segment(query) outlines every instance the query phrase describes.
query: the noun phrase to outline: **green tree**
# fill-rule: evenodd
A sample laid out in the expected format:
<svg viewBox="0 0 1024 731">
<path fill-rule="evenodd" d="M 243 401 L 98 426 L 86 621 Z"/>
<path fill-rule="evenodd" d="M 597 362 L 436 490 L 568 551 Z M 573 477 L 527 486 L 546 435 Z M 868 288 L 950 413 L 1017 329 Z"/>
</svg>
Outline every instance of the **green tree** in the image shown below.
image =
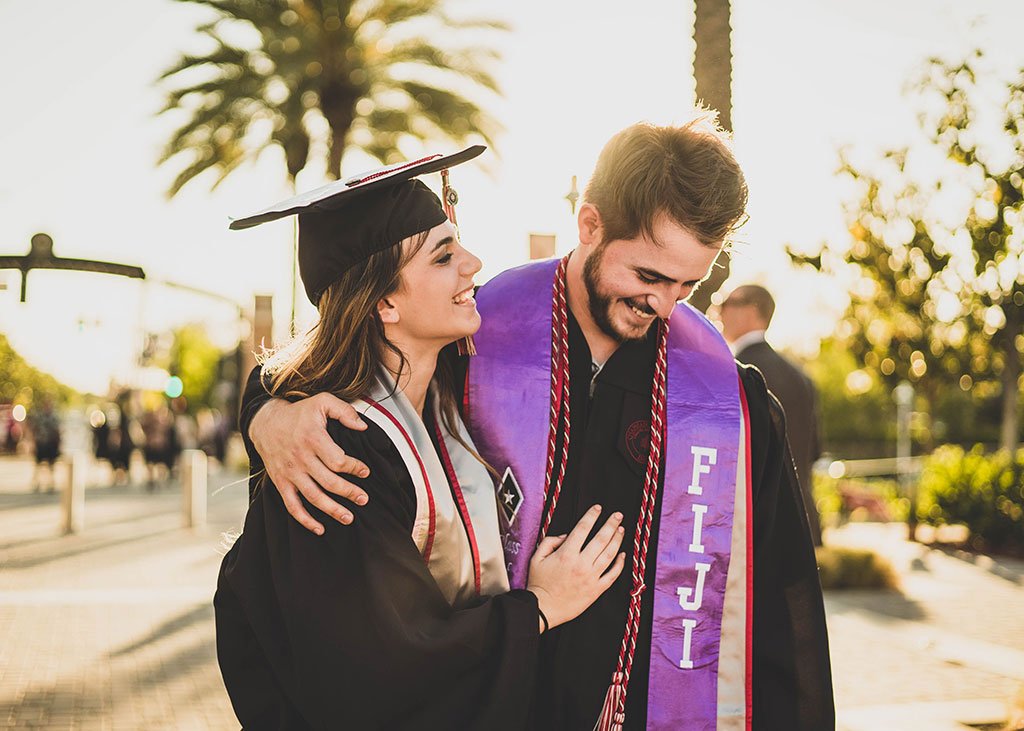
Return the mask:
<svg viewBox="0 0 1024 731">
<path fill-rule="evenodd" d="M 72 389 L 62 384 L 53 377 L 34 368 L 17 353 L 4 335 L 0 334 L 0 403 L 17 403 L 31 409 L 36 399 L 46 395 L 52 397 L 57 403 L 66 404 L 80 395 Z"/>
<path fill-rule="evenodd" d="M 989 369 L 999 378 L 1002 401 L 1000 445 L 1013 453 L 1019 443 L 1024 333 L 1024 136 L 1024 68 L 1008 79 L 993 80 L 982 68 L 982 52 L 978 50 L 962 62 L 952 63 L 932 57 L 916 88 L 926 98 L 938 98 L 939 104 L 928 105 L 921 121 L 934 143 L 950 161 L 965 169 L 976 196 L 961 229 L 970 240 L 973 257 L 973 277 L 966 278 L 965 287 L 971 306 L 963 319 L 981 339 L 991 339 L 991 354 L 977 354 L 976 370 Z M 994 131 L 984 117 L 990 113 L 997 121 Z M 997 85 L 999 95 L 993 99 L 989 92 Z"/>
<path fill-rule="evenodd" d="M 159 163 L 184 162 L 168 193 L 173 196 L 187 183 L 207 171 L 214 171 L 213 186 L 270 147 L 281 149 L 291 182 L 310 160 L 311 151 L 324 150 L 328 175 L 340 178 L 342 157 L 351 145 L 387 164 L 400 157 L 403 140 L 452 140 L 461 143 L 477 135 L 491 143 L 500 126 L 472 96 L 477 92 L 499 94 L 498 84 L 488 69 L 499 57 L 492 48 L 469 45 L 444 51 L 432 41 L 458 30 L 468 39 L 478 38 L 480 31 L 505 29 L 502 23 L 490 20 L 456 20 L 445 12 L 442 0 L 377 0 L 325 3 L 320 0 L 178 0 L 208 7 L 216 12 L 215 18 L 196 29 L 210 47 L 206 53 L 182 55 L 160 78 L 171 86 L 163 112 L 182 111 L 187 120 L 172 133 Z"/>
<path fill-rule="evenodd" d="M 907 173 L 907 150 L 888 152 L 871 170 L 855 165 L 843 152 L 839 173 L 847 177 L 856 191 L 846 211 L 850 240 L 839 245 L 828 243 L 818 258 L 790 254 L 796 261 L 826 269 L 853 282 L 849 306 L 838 329 L 840 339 L 863 371 L 890 391 L 901 381 L 910 381 L 931 412 L 940 391 L 957 386 L 963 366 L 960 356 L 964 329 L 943 320 L 950 303 L 955 302 L 961 282 L 950 275 L 951 256 L 943 245 L 944 237 L 929 208 L 934 190 L 920 187 Z"/>
<path fill-rule="evenodd" d="M 843 152 L 839 171 L 856 190 L 846 209 L 850 235 L 848 242 L 826 242 L 819 257 L 789 253 L 795 262 L 846 275 L 851 284 L 850 306 L 837 330 L 863 370 L 890 387 L 904 379 L 914 383 L 930 414 L 955 388 L 972 394 L 978 401 L 999 394 L 1002 401 L 1000 445 L 1013 451 L 1018 441 L 1024 311 L 1024 238 L 1020 171 L 1024 164 L 1024 70 L 1016 79 L 994 83 L 1005 98 L 993 102 L 978 90 L 975 59 L 952 65 L 932 58 L 922 78 L 914 86 L 922 111 L 920 121 L 932 145 L 924 150 L 904 149 L 887 152 L 872 165 L 857 165 Z M 925 182 L 910 159 L 937 152 L 947 160 L 947 170 Z M 993 105 L 1006 104 L 1002 132 L 983 131 L 978 120 L 993 112 Z M 949 215 L 959 197 L 970 202 L 958 215 Z"/>
<path fill-rule="evenodd" d="M 174 341 L 169 354 L 168 372 L 181 378 L 183 387 L 182 394 L 185 398 L 190 412 L 194 413 L 196 409 L 202 406 L 210 406 L 211 397 L 216 384 L 218 367 L 221 357 L 221 352 L 209 339 L 202 325 L 190 324 L 173 330 Z"/>
</svg>

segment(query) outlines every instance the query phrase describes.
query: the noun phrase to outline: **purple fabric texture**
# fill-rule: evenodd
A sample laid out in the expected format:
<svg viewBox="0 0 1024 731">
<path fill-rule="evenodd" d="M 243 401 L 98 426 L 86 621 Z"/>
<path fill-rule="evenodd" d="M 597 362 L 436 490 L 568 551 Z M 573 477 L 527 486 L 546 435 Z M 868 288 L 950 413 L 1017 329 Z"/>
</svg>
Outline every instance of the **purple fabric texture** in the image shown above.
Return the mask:
<svg viewBox="0 0 1024 731">
<path fill-rule="evenodd" d="M 717 676 L 722 615 L 729 562 L 741 427 L 739 385 L 734 359 L 720 335 L 704 317 L 684 303 L 671 316 L 668 340 L 667 417 L 662 505 L 657 560 L 647 725 L 651 729 L 715 729 L 717 720 Z M 521 499 L 506 501 L 500 524 L 511 586 L 524 589 L 542 518 L 550 413 L 552 291 L 557 260 L 528 264 L 495 277 L 477 292 L 477 305 L 484 323 L 475 337 L 477 351 L 469 370 L 469 427 L 478 450 L 504 478 L 498 492 L 521 490 Z"/>
</svg>

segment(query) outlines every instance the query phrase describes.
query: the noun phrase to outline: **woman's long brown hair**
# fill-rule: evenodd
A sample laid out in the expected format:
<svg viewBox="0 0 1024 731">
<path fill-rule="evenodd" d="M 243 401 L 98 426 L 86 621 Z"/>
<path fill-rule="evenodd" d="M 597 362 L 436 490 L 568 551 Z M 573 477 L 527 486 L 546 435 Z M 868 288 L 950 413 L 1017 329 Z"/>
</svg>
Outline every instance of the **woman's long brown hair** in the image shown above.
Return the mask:
<svg viewBox="0 0 1024 731">
<path fill-rule="evenodd" d="M 261 378 L 271 397 L 293 400 L 324 392 L 330 393 L 346 402 L 367 396 L 384 363 L 385 349 L 399 356 L 400 371 L 405 369 L 406 360 L 400 349 L 387 338 L 378 311 L 379 301 L 399 290 L 402 285 L 401 270 L 424 245 L 429 232 L 423 232 L 407 239 L 402 243 L 374 254 L 364 262 L 349 269 L 322 293 L 318 304 L 319 320 L 306 334 L 263 358 Z M 452 348 L 446 348 L 439 358 L 434 380 L 437 386 L 442 424 L 449 434 L 474 455 L 493 474 L 497 474 L 459 434 L 458 387 L 453 376 L 450 360 Z"/>
</svg>

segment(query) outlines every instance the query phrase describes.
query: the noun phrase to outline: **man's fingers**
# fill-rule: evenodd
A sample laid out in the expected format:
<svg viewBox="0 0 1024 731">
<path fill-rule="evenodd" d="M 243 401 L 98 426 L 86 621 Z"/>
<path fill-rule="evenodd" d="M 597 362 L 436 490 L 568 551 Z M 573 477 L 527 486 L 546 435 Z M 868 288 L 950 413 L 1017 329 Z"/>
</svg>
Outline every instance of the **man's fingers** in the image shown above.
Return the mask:
<svg viewBox="0 0 1024 731">
<path fill-rule="evenodd" d="M 321 399 L 323 411 L 326 416 L 337 420 L 347 427 L 354 430 L 365 430 L 366 425 L 354 407 L 332 395 L 328 394 L 321 394 L 317 397 Z"/>
<path fill-rule="evenodd" d="M 566 546 L 571 550 L 580 551 L 587 536 L 589 535 L 599 516 L 601 511 L 601 505 L 594 505 L 586 512 L 573 529 L 566 540 Z"/>
<path fill-rule="evenodd" d="M 331 471 L 361 477 L 369 476 L 369 469 L 365 463 L 345 452 L 330 436 L 326 430 L 320 430 L 317 435 L 312 445 L 312 454 Z M 307 464 L 307 470 L 312 472 L 313 464 Z"/>
<path fill-rule="evenodd" d="M 319 463 L 310 470 L 310 476 L 323 490 L 348 499 L 360 506 L 365 505 L 368 501 L 368 496 L 364 490 L 336 474 L 321 463 Z"/>
<path fill-rule="evenodd" d="M 620 526 L 622 518 L 622 514 L 618 512 L 614 512 L 608 519 L 586 546 L 582 552 L 583 557 L 592 562 L 596 562 L 603 551 L 616 534 L 616 529 Z M 603 565 L 607 566 L 607 562 Z"/>
<path fill-rule="evenodd" d="M 364 478 L 369 475 L 369 468 L 364 462 L 346 453 L 341 459 L 328 465 L 332 472 L 344 474 Z"/>
<path fill-rule="evenodd" d="M 298 491 L 290 485 L 286 486 L 282 486 L 275 484 L 289 514 L 299 523 L 305 528 L 316 535 L 323 535 L 324 529 L 323 525 L 314 519 L 304 507 L 301 501 L 298 497 Z"/>
<path fill-rule="evenodd" d="M 353 514 L 325 493 L 317 483 L 307 476 L 303 476 L 296 482 L 296 486 L 305 498 L 309 502 L 323 512 L 329 515 L 338 522 L 346 525 L 351 523 L 353 519 Z"/>
</svg>

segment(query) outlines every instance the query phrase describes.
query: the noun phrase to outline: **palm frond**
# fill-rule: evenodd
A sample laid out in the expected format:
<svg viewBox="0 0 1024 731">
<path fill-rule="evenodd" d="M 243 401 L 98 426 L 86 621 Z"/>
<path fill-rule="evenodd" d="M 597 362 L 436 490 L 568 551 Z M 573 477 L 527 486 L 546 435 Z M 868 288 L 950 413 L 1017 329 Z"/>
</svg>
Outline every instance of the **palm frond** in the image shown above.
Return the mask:
<svg viewBox="0 0 1024 731">
<path fill-rule="evenodd" d="M 158 164 L 183 164 L 168 192 L 173 196 L 188 182 L 213 171 L 213 187 L 270 146 L 283 149 L 288 173 L 293 177 L 308 163 L 310 149 L 328 149 L 328 170 L 336 169 L 346 144 L 356 145 L 381 161 L 393 162 L 405 140 L 449 139 L 461 142 L 478 135 L 492 145 L 501 125 L 468 95 L 475 90 L 501 94 L 493 69 L 500 55 L 490 47 L 446 48 L 430 41 L 444 34 L 429 34 L 415 22 L 421 19 L 444 29 L 508 30 L 504 21 L 450 17 L 443 6 L 447 0 L 338 0 L 330 4 L 320 0 L 176 0 L 215 11 L 197 27 L 197 32 L 213 43 L 210 53 L 181 54 L 159 77 L 168 87 L 162 113 L 184 112 L 184 122 L 169 135 Z M 248 25 L 257 34 L 252 44 L 226 40 L 230 22 Z M 327 122 L 329 131 L 324 133 L 305 116 L 315 106 Z M 339 28 L 331 25 L 335 15 L 345 23 Z M 252 124 L 261 120 L 272 122 L 264 128 Z"/>
<path fill-rule="evenodd" d="M 173 132 L 157 163 L 162 164 L 173 157 L 195 145 L 200 146 L 207 144 L 207 136 L 212 134 L 214 130 L 229 127 L 237 128 L 240 137 L 259 114 L 261 110 L 259 101 L 243 98 L 221 99 L 199 109 L 183 124 Z"/>
<path fill-rule="evenodd" d="M 485 69 L 487 65 L 497 60 L 501 56 L 493 49 L 478 47 L 463 48 L 456 51 L 445 51 L 434 46 L 425 38 L 415 38 L 396 44 L 393 48 L 374 59 L 373 66 L 386 69 L 404 63 L 419 64 L 451 72 L 466 78 L 495 93 L 500 93 L 498 82 L 492 74 Z"/>
<path fill-rule="evenodd" d="M 474 102 L 451 90 L 437 88 L 417 81 L 400 81 L 395 85 L 404 91 L 413 103 L 417 113 L 438 127 L 443 134 L 461 143 L 474 134 L 480 134 L 489 144 L 493 145 L 495 136 L 502 130 L 501 125 Z"/>
<path fill-rule="evenodd" d="M 247 157 L 246 151 L 236 140 L 225 144 L 221 143 L 193 147 L 195 154 L 195 159 L 177 175 L 168 190 L 167 194 L 169 198 L 174 196 L 188 183 L 209 170 L 216 170 L 228 167 L 233 169 Z M 224 177 L 215 180 L 214 186 Z"/>
<path fill-rule="evenodd" d="M 259 77 L 246 76 L 234 77 L 229 76 L 201 82 L 177 89 L 173 89 L 167 92 L 165 104 L 161 109 L 160 114 L 176 109 L 182 108 L 185 98 L 191 96 L 204 99 L 206 107 L 220 98 L 228 101 L 245 99 L 256 100 L 262 99 L 264 95 L 265 80 Z"/>
<path fill-rule="evenodd" d="M 399 134 L 407 132 L 411 126 L 410 113 L 406 110 L 391 108 L 376 108 L 360 120 L 363 125 L 374 133 Z"/>
<path fill-rule="evenodd" d="M 166 70 L 157 79 L 164 80 L 184 71 L 209 66 L 221 67 L 226 66 L 230 67 L 237 66 L 244 67 L 249 65 L 248 58 L 248 52 L 220 42 L 217 48 L 209 54 L 198 56 L 182 54 L 178 61 Z"/>
<path fill-rule="evenodd" d="M 355 19 L 359 25 L 372 21 L 380 22 L 387 26 L 392 26 L 416 18 L 438 14 L 442 3 L 441 0 L 379 0 L 375 4 L 368 8 L 362 16 Z"/>
<path fill-rule="evenodd" d="M 454 30 L 491 30 L 507 32 L 512 30 L 512 25 L 504 21 L 495 19 L 477 18 L 456 18 L 443 12 L 436 15 L 445 27 Z"/>
<path fill-rule="evenodd" d="M 280 14 L 290 9 L 288 0 L 176 0 L 180 2 L 208 7 L 218 12 L 226 18 L 245 21 L 257 26 L 280 20 Z"/>
</svg>

